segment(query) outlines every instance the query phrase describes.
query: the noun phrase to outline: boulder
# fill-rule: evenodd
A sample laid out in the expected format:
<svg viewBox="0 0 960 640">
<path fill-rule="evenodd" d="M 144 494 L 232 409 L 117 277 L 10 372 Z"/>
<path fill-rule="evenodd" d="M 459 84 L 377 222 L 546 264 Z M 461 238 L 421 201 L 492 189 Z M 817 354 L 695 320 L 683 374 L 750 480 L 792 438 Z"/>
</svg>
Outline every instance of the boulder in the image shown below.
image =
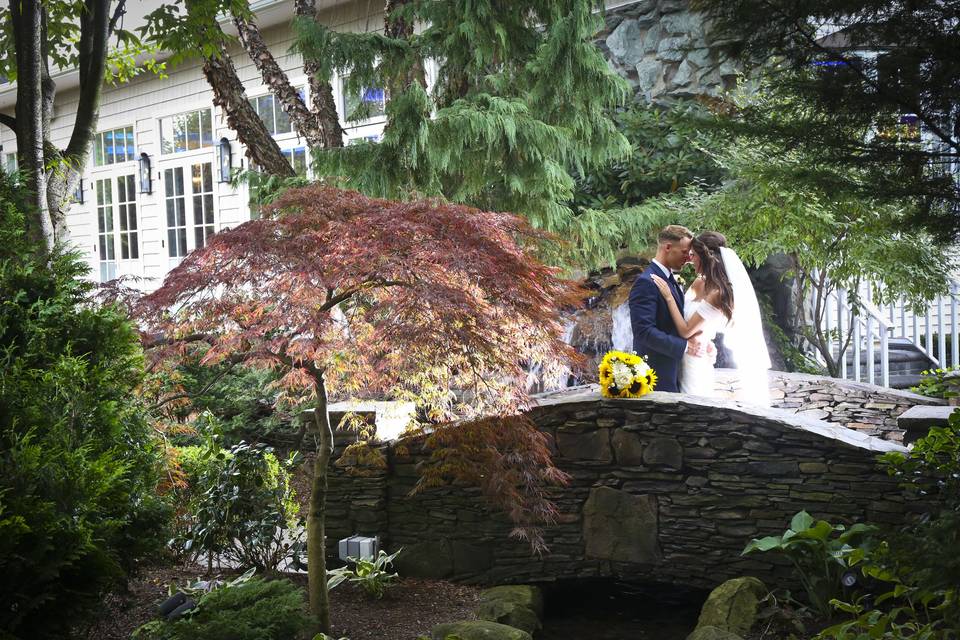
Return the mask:
<svg viewBox="0 0 960 640">
<path fill-rule="evenodd" d="M 696 628 L 685 640 L 742 640 L 741 636 L 732 633 L 710 625 Z"/>
<path fill-rule="evenodd" d="M 539 630 L 542 626 L 539 618 L 532 610 L 524 606 L 504 600 L 493 600 L 481 603 L 477 612 L 478 619 L 488 621 L 495 622 L 517 628 L 532 634 Z"/>
<path fill-rule="evenodd" d="M 742 577 L 726 581 L 712 591 L 703 605 L 697 626 L 697 631 L 702 627 L 714 627 L 720 630 L 734 634 L 744 634 L 752 627 L 756 619 L 759 600 L 765 596 L 768 591 L 763 582 L 754 577 Z M 705 636 L 695 640 L 705 640 Z"/>
<path fill-rule="evenodd" d="M 592 488 L 583 508 L 583 534 L 586 545 L 586 557 L 644 564 L 652 564 L 658 562 L 661 556 L 658 541 L 658 521 L 656 496 L 636 495 L 609 487 L 600 486 Z"/>
<path fill-rule="evenodd" d="M 440 539 L 435 541 L 426 541 L 404 546 L 403 551 L 397 557 L 394 564 L 399 574 L 406 577 L 435 578 L 443 578 L 451 576 L 454 570 L 453 551 L 448 539 Z"/>
<path fill-rule="evenodd" d="M 532 636 L 525 631 L 501 624 L 488 621 L 478 620 L 474 621 L 464 621 L 440 624 L 431 629 L 431 640 L 445 640 L 450 636 L 455 636 L 461 640 L 532 640 Z"/>
<path fill-rule="evenodd" d="M 529 609 L 538 617 L 543 615 L 544 601 L 542 590 L 538 587 L 531 585 L 503 585 L 490 588 L 480 592 L 480 603 L 496 602 L 505 602 Z"/>
</svg>

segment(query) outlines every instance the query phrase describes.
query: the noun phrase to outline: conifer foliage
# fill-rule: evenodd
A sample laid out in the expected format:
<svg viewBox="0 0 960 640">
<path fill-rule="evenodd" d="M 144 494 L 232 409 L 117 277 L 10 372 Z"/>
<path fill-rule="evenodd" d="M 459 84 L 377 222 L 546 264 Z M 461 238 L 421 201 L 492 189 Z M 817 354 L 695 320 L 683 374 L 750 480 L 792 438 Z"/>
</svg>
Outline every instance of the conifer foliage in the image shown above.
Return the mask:
<svg viewBox="0 0 960 640">
<path fill-rule="evenodd" d="M 610 118 L 611 110 L 625 103 L 628 85 L 611 71 L 593 40 L 602 26 L 602 3 L 595 0 L 457 0 L 446 2 L 413 0 L 388 2 L 384 32 L 342 33 L 331 30 L 312 18 L 298 18 L 296 48 L 325 84 L 343 75 L 347 94 L 361 96 L 386 94 L 386 128 L 381 141 L 314 149 L 320 175 L 341 177 L 345 185 L 374 197 L 405 198 L 413 194 L 436 196 L 488 210 L 519 213 L 537 227 L 565 235 L 605 233 L 603 229 L 583 228 L 570 205 L 574 188 L 573 174 L 626 155 L 630 146 Z M 370 116 L 371 103 L 358 99 L 359 107 L 345 117 L 351 122 Z M 603 239 L 607 245 L 619 242 L 612 234 Z"/>
<path fill-rule="evenodd" d="M 206 342 L 205 362 L 239 361 L 286 371 L 280 383 L 290 399 L 314 403 L 318 446 L 308 520 L 308 552 L 311 609 L 323 629 L 329 628 L 323 544 L 323 508 L 332 439 L 327 413 L 327 396 L 374 395 L 417 400 L 421 413 L 434 421 L 495 415 L 512 416 L 526 404 L 523 364 L 539 363 L 550 368 L 573 355 L 560 338 L 559 308 L 574 303 L 576 292 L 550 268 L 533 259 L 529 248 L 550 239 L 518 217 L 429 200 L 391 202 L 319 185 L 288 190 L 264 211 L 264 217 L 214 235 L 207 246 L 189 255 L 139 307 L 156 345 L 152 358 L 175 360 L 189 342 Z M 527 534 L 555 514 L 543 487 L 563 480 L 563 474 L 552 467 L 544 437 L 522 420 L 512 419 L 497 426 L 481 418 L 462 431 L 480 463 L 495 471 L 498 481 L 484 486 Z M 461 454 L 438 457 L 438 467 L 425 484 L 449 479 L 476 480 L 476 467 Z M 435 445 L 456 447 L 457 436 L 444 434 Z M 480 443 L 483 434 L 497 436 Z"/>
</svg>

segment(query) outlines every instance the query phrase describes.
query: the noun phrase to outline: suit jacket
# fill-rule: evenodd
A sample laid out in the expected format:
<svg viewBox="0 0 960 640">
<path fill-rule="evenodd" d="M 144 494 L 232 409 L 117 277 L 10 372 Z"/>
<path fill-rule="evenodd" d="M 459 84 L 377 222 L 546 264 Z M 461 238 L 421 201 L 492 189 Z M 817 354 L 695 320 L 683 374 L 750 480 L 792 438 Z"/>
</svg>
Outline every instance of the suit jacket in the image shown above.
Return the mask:
<svg viewBox="0 0 960 640">
<path fill-rule="evenodd" d="M 680 337 L 670 314 L 669 308 L 650 275 L 664 276 L 659 268 L 652 264 L 637 278 L 632 287 L 629 298 L 629 307 L 634 340 L 633 347 L 636 353 L 644 357 L 657 374 L 657 390 L 673 392 L 679 391 L 679 375 L 680 363 L 687 346 L 687 340 Z M 684 306 L 683 296 L 674 288 L 674 295 L 682 314 Z"/>
</svg>

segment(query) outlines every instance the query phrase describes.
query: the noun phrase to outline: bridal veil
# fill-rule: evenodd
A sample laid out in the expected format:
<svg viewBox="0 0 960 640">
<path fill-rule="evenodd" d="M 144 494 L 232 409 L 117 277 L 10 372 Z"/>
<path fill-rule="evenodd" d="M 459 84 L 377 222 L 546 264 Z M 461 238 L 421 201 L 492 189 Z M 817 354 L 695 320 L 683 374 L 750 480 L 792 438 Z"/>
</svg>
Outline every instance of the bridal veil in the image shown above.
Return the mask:
<svg viewBox="0 0 960 640">
<path fill-rule="evenodd" d="M 726 247 L 721 247 L 720 252 L 725 270 L 733 291 L 734 306 L 730 322 L 724 330 L 724 346 L 728 348 L 738 374 L 737 386 L 734 393 L 734 398 L 753 404 L 770 405 L 768 373 L 771 363 L 764 336 L 760 311 L 753 285 L 743 264 L 736 252 Z"/>
</svg>

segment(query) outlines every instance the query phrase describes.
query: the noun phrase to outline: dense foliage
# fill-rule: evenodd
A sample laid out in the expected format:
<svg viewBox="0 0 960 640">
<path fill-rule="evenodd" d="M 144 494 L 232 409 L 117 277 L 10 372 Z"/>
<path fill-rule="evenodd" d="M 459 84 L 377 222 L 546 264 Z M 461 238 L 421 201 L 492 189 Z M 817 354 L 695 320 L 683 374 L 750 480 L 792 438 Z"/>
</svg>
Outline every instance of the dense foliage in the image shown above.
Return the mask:
<svg viewBox="0 0 960 640">
<path fill-rule="evenodd" d="M 294 458 L 279 460 L 269 448 L 241 443 L 227 449 L 220 448 L 216 437 L 209 437 L 204 445 L 177 449 L 177 461 L 183 476 L 182 485 L 176 489 L 178 515 L 174 546 L 191 559 L 205 559 L 209 569 L 215 558 L 218 565 L 225 560 L 235 567 L 277 571 L 294 553 L 302 528 L 297 517 L 299 510 L 290 481 Z"/>
<path fill-rule="evenodd" d="M 155 365 L 176 365 L 194 342 L 204 344 L 203 364 L 240 363 L 284 372 L 278 383 L 287 402 L 314 404 L 312 434 L 318 442 L 307 525 L 311 608 L 322 631 L 329 628 L 326 585 L 323 524 L 327 466 L 333 443 L 327 408 L 328 394 L 341 397 L 370 395 L 416 401 L 421 415 L 431 421 L 514 414 L 526 404 L 524 366 L 538 364 L 558 373 L 574 352 L 560 340 L 559 308 L 578 302 L 575 290 L 555 270 L 540 263 L 528 248 L 552 240 L 514 215 L 425 200 L 404 203 L 370 199 L 356 193 L 316 185 L 287 191 L 264 211 L 264 217 L 214 235 L 207 246 L 190 254 L 166 279 L 163 286 L 142 301 L 138 309 L 156 340 L 151 355 Z M 521 533 L 536 534 L 538 524 L 552 521 L 556 513 L 544 487 L 563 481 L 564 475 L 551 465 L 546 439 L 529 423 L 517 420 L 498 425 L 510 447 L 492 447 L 487 439 L 472 464 L 447 464 L 431 480 L 496 476 L 481 483 L 516 520 Z"/>
<path fill-rule="evenodd" d="M 199 599 L 198 606 L 184 617 L 172 622 L 153 622 L 141 627 L 134 636 L 138 640 L 196 640 L 202 638 L 212 640 L 288 640 L 299 637 L 308 628 L 309 620 L 304 611 L 304 591 L 287 580 L 268 580 L 254 578 L 237 584 L 225 586 L 214 590 Z"/>
<path fill-rule="evenodd" d="M 55 251 L 45 259 L 25 238 L 22 213 L 13 187 L 0 179 L 0 590 L 5 604 L 0 611 L 0 627 L 22 638 L 60 638 L 95 610 L 102 591 L 129 571 L 136 560 L 159 548 L 165 540 L 167 510 L 156 495 L 159 472 L 159 447 L 132 393 L 143 376 L 143 359 L 136 330 L 118 309 L 89 303 L 90 286 L 82 279 L 86 269 L 75 255 Z"/>
<path fill-rule="evenodd" d="M 912 198 L 916 204 L 908 221 L 918 223 L 941 238 L 952 238 L 960 227 L 960 192 L 955 167 L 960 144 L 960 66 L 956 26 L 960 13 L 957 3 L 934 0 L 816 0 L 805 2 L 786 0 L 697 0 L 696 5 L 706 11 L 712 20 L 715 39 L 724 42 L 739 64 L 767 78 L 785 93 L 796 96 L 803 106 L 788 117 L 753 107 L 743 122 L 759 135 L 818 155 L 824 162 L 863 172 L 863 194 L 882 201 Z M 868 137 L 858 131 L 873 131 Z"/>
</svg>

